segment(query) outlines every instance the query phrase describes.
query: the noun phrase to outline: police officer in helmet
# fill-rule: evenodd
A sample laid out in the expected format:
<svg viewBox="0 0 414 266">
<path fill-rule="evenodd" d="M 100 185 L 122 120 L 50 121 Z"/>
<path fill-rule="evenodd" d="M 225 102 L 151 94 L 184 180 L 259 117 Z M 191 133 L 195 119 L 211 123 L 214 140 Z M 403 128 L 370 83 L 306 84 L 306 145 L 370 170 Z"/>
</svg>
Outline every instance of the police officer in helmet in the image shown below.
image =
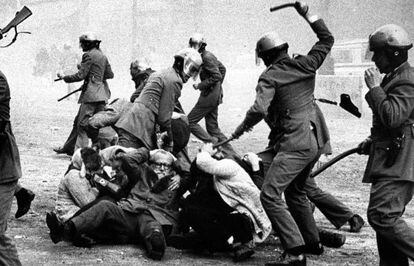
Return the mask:
<svg viewBox="0 0 414 266">
<path fill-rule="evenodd" d="M 414 70 L 407 61 L 408 57 L 408 51 L 413 46 L 406 31 L 398 25 L 388 24 L 377 29 L 369 37 L 369 50 L 373 53 L 372 60 L 378 68 L 371 68 L 365 71 L 365 81 L 369 91 L 364 97 L 372 110 L 373 116 L 371 135 L 359 145 L 359 153 L 369 155 L 368 161 L 363 179 L 363 183 L 371 183 L 370 197 L 367 214 L 369 223 L 376 232 L 380 265 L 409 265 L 408 258 L 414 260 L 414 230 L 401 217 L 405 211 L 405 207 L 411 200 L 414 193 L 414 172 L 413 168 L 414 152 Z M 381 79 L 381 73 L 386 75 Z"/>
</svg>

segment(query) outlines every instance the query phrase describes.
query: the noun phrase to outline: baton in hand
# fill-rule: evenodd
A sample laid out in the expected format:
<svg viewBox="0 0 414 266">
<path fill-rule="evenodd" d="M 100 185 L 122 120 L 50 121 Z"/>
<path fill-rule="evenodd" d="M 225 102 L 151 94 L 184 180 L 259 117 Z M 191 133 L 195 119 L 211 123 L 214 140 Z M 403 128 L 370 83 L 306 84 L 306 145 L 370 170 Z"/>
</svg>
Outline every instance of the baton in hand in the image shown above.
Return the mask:
<svg viewBox="0 0 414 266">
<path fill-rule="evenodd" d="M 225 144 L 226 144 L 231 141 L 235 139 L 234 138 L 232 135 L 231 137 L 223 141 L 217 143 L 212 146 L 214 148 L 216 148 Z"/>
</svg>

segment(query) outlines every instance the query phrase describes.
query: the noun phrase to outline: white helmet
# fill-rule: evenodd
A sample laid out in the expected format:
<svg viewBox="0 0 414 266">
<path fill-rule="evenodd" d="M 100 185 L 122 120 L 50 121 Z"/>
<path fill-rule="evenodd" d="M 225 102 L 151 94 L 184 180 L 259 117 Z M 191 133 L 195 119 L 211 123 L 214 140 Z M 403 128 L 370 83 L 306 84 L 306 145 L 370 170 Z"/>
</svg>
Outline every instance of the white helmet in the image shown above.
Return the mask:
<svg viewBox="0 0 414 266">
<path fill-rule="evenodd" d="M 197 77 L 201 68 L 202 63 L 202 59 L 200 55 L 195 49 L 191 48 L 184 48 L 176 53 L 174 56 L 176 58 L 182 58 L 183 60 L 183 71 L 182 69 L 183 74 L 189 77 L 191 77 L 195 80 Z"/>
<path fill-rule="evenodd" d="M 148 59 L 142 57 L 134 59 L 131 63 L 131 67 L 135 67 L 141 71 L 145 70 L 151 67 L 149 66 L 148 62 Z"/>
</svg>

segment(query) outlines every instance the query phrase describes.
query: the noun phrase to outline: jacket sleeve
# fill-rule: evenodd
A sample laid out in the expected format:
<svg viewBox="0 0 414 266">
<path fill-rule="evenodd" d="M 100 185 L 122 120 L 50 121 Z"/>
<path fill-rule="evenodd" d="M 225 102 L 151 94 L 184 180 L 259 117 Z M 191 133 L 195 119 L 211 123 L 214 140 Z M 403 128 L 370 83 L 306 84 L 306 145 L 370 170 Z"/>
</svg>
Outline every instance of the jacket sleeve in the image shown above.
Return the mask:
<svg viewBox="0 0 414 266">
<path fill-rule="evenodd" d="M 157 122 L 159 124 L 161 132 L 165 131 L 166 130 L 171 141 L 172 139 L 171 119 L 175 104 L 175 88 L 172 86 L 168 86 L 164 83 L 163 83 L 159 85 L 163 87 L 162 94 L 160 100 L 158 113 Z"/>
<path fill-rule="evenodd" d="M 218 82 L 221 82 L 224 78 L 221 73 L 219 67 L 219 62 L 215 57 L 214 55 L 207 53 L 203 58 L 203 63 L 202 67 L 203 69 L 202 71 L 207 73 L 208 77 L 199 83 L 197 87 L 198 90 L 202 91 L 210 89 L 212 86 Z"/>
<path fill-rule="evenodd" d="M 106 65 L 104 75 L 104 79 L 110 79 L 114 78 L 114 74 L 111 67 L 110 62 L 109 64 L 108 60 L 106 60 Z"/>
<path fill-rule="evenodd" d="M 232 177 L 236 175 L 239 169 L 239 165 L 234 161 L 230 159 L 226 159 L 218 160 L 212 158 L 210 154 L 206 152 L 201 152 L 197 154 L 196 163 L 199 169 L 209 174 L 214 175 L 217 177 L 226 179 Z"/>
<path fill-rule="evenodd" d="M 77 73 L 72 75 L 68 75 L 63 77 L 63 80 L 68 83 L 78 82 L 84 80 L 87 76 L 89 74 L 90 68 L 92 64 L 92 60 L 90 55 L 88 53 L 84 53 L 82 57 L 82 61 L 81 62 L 80 67 Z"/>
<path fill-rule="evenodd" d="M 256 97 L 254 103 L 247 112 L 245 118 L 244 122 L 246 126 L 251 127 L 255 126 L 258 123 L 264 118 L 268 115 L 268 109 L 273 98 L 275 93 L 274 87 L 271 84 L 270 80 L 261 77 L 256 88 Z"/>
<path fill-rule="evenodd" d="M 312 29 L 316 33 L 318 40 L 314 45 L 307 55 L 298 59 L 298 63 L 310 71 L 315 72 L 321 66 L 327 55 L 330 51 L 334 43 L 334 38 L 333 36 L 322 19 L 320 19 L 310 24 Z"/>
<path fill-rule="evenodd" d="M 224 65 L 223 65 L 221 61 L 217 60 L 218 61 L 218 65 L 220 73 L 222 77 L 221 82 L 223 82 L 226 74 L 226 69 Z"/>
<path fill-rule="evenodd" d="M 0 121 L 8 121 L 10 118 L 10 108 L 9 110 L 10 92 L 9 87 L 6 79 L 1 73 L 0 75 Z"/>
<path fill-rule="evenodd" d="M 387 94 L 381 87 L 376 87 L 372 89 L 367 93 L 365 97 L 369 105 L 373 112 L 377 114 L 381 121 L 384 125 L 390 128 L 395 128 L 401 126 L 409 117 L 413 111 L 414 107 L 414 83 L 408 80 L 400 80 L 395 85 Z"/>
</svg>

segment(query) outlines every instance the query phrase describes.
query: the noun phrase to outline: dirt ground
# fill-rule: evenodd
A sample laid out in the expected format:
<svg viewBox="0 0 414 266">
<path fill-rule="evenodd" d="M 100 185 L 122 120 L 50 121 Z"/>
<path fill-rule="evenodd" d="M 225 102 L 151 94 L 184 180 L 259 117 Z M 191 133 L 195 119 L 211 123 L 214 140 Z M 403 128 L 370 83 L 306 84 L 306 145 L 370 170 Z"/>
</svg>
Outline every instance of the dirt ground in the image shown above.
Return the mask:
<svg viewBox="0 0 414 266">
<path fill-rule="evenodd" d="M 38 79 L 12 82 L 12 125 L 19 145 L 23 170 L 21 184 L 37 193 L 30 212 L 20 219 L 10 218 L 7 234 L 14 239 L 23 265 L 60 265 L 64 264 L 89 265 L 226 265 L 234 264 L 228 254 L 204 255 L 197 255 L 168 248 L 164 259 L 160 262 L 155 262 L 148 259 L 142 249 L 133 245 L 115 246 L 97 246 L 90 249 L 78 248 L 66 243 L 53 244 L 49 238 L 45 220 L 45 213 L 53 208 L 59 181 L 62 177 L 69 162 L 69 156 L 56 155 L 51 148 L 61 145 L 69 134 L 78 105 L 73 101 L 65 101 L 58 104 L 55 100 L 65 93 L 64 89 L 56 90 L 49 81 Z M 358 155 L 352 155 L 327 170 L 317 177 L 318 184 L 336 196 L 366 220 L 366 211 L 369 193 L 369 186 L 361 183 L 366 158 Z M 347 235 L 346 245 L 339 249 L 326 248 L 322 256 L 308 256 L 309 265 L 378 265 L 375 235 L 367 223 L 360 233 L 348 233 L 349 227 L 345 226 L 338 231 Z M 350 116 L 335 107 L 323 107 L 331 133 L 333 150 L 333 155 L 354 147 L 368 135 L 370 124 L 369 119 L 361 120 Z M 254 90 L 247 92 L 235 88 L 224 92 L 234 97 L 225 99 L 225 103 L 220 107 L 220 123 L 225 134 L 230 134 L 240 121 L 248 107 L 253 100 Z M 265 148 L 268 131 L 263 122 L 250 133 L 246 134 L 232 144 L 240 152 L 252 151 L 258 152 Z M 280 246 L 277 240 L 269 239 L 263 244 L 259 245 L 254 257 L 241 265 L 261 265 L 280 254 Z M 317 210 L 315 214 L 317 222 L 322 228 L 334 230 L 333 226 Z M 414 225 L 414 208 L 409 205 L 404 216 L 410 224 Z M 200 143 L 193 141 L 189 144 L 193 155 Z M 188 113 L 194 101 L 183 102 Z M 13 216 L 16 209 L 15 201 L 12 208 Z"/>
</svg>

